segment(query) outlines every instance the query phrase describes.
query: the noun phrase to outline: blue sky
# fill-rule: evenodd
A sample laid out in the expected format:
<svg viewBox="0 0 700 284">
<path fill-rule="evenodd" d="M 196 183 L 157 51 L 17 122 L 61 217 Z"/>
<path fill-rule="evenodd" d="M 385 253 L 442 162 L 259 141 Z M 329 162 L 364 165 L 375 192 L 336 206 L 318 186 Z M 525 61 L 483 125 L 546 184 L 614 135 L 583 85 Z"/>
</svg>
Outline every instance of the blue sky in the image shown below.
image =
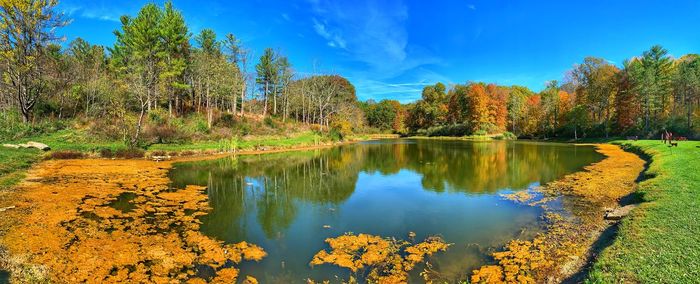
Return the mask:
<svg viewBox="0 0 700 284">
<path fill-rule="evenodd" d="M 182 11 L 191 30 L 195 34 L 204 28 L 212 28 L 221 36 L 228 33 L 236 34 L 258 59 L 265 47 L 273 47 L 288 56 L 297 72 L 306 73 L 319 72 L 339 74 L 348 78 L 356 87 L 359 99 L 396 99 L 402 102 L 410 102 L 420 98 L 420 91 L 426 85 L 441 82 L 448 84 L 482 81 L 508 85 L 524 85 L 536 91 L 541 90 L 547 80 L 561 79 L 566 71 L 586 56 L 597 56 L 619 65 L 627 58 L 638 55 L 654 44 L 662 44 L 674 56 L 700 52 L 700 0 L 661 1 L 630 0 L 544 1 L 458 0 L 454 1 L 362 0 L 329 1 L 315 0 L 283 0 L 215 1 L 174 0 L 175 7 Z M 135 15 L 143 4 L 150 1 L 64 0 L 59 5 L 74 22 L 60 31 L 69 41 L 79 36 L 95 44 L 111 46 L 114 41 L 113 30 L 119 28 L 119 17 L 124 14 Z"/>
</svg>

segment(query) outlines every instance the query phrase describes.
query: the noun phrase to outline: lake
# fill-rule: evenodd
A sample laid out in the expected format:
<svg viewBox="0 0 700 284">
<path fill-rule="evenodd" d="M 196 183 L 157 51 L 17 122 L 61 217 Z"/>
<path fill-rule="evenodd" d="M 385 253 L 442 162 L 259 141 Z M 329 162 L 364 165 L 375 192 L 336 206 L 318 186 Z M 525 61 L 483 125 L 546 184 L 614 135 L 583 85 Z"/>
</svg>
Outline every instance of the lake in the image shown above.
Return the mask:
<svg viewBox="0 0 700 284">
<path fill-rule="evenodd" d="M 206 185 L 212 211 L 201 219 L 201 229 L 206 235 L 230 243 L 246 241 L 262 246 L 269 255 L 261 261 L 241 264 L 242 274 L 254 276 L 263 283 L 304 283 L 307 278 L 336 281 L 349 275 L 347 271 L 330 265 L 309 266 L 312 256 L 326 247 L 325 238 L 340 236 L 346 232 L 365 233 L 408 240 L 411 231 L 419 241 L 436 234 L 452 245 L 447 252 L 437 254 L 429 260 L 432 268 L 448 279 L 458 280 L 467 276 L 470 271 L 488 262 L 488 250 L 500 247 L 513 238 L 531 238 L 542 229 L 542 208 L 523 205 L 503 198 L 500 194 L 523 190 L 549 182 L 604 158 L 593 147 L 564 144 L 511 141 L 474 142 L 454 140 L 398 139 L 366 142 L 325 149 L 270 154 L 233 156 L 215 160 L 178 163 L 169 174 L 174 188 L 182 188 L 187 185 Z M 417 267 L 411 275 L 415 278 L 424 267 Z"/>
</svg>

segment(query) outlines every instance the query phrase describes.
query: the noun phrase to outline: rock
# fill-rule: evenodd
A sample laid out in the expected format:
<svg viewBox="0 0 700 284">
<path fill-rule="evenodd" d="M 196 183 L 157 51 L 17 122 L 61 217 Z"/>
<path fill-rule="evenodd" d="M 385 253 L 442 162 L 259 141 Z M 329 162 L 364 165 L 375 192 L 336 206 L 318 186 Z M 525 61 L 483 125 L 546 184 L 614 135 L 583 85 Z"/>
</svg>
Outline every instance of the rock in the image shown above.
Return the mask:
<svg viewBox="0 0 700 284">
<path fill-rule="evenodd" d="M 41 143 L 32 141 L 22 144 L 3 144 L 4 147 L 12 148 L 16 149 L 21 148 L 36 148 L 41 150 L 46 151 L 50 150 L 50 147 L 48 145 Z"/>
<path fill-rule="evenodd" d="M 47 151 L 51 149 L 50 148 L 48 145 L 42 143 L 30 141 L 31 142 L 27 142 L 26 145 L 31 148 L 35 148 L 39 149 L 43 151 Z"/>
<path fill-rule="evenodd" d="M 15 206 L 10 206 L 8 207 L 0 208 L 0 212 L 4 212 L 4 211 L 15 208 Z"/>
<path fill-rule="evenodd" d="M 619 220 L 623 218 L 629 214 L 633 209 L 637 207 L 637 205 L 631 204 L 633 205 L 628 205 L 614 209 L 610 210 L 606 213 L 604 218 L 607 220 Z"/>
<path fill-rule="evenodd" d="M 11 144 L 3 144 L 3 147 L 12 148 L 17 149 L 21 147 L 19 145 Z"/>
<path fill-rule="evenodd" d="M 152 156 L 151 159 L 155 161 L 160 161 L 169 160 L 170 158 L 170 156 Z"/>
</svg>

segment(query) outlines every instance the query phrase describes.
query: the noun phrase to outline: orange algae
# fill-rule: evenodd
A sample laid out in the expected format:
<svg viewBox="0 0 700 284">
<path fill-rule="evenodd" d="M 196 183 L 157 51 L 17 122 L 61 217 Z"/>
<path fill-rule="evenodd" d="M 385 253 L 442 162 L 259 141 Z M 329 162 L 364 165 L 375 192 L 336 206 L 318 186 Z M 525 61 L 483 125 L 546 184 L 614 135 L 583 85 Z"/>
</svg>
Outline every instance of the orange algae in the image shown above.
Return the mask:
<svg viewBox="0 0 700 284">
<path fill-rule="evenodd" d="M 58 160 L 44 162 L 29 172 L 29 178 L 16 190 L 17 210 L 10 215 L 17 225 L 10 226 L 0 240 L 7 249 L 10 255 L 23 256 L 27 264 L 39 264 L 47 268 L 49 279 L 55 282 L 88 282 L 93 283 L 116 282 L 185 282 L 196 283 L 206 280 L 195 277 L 196 272 L 195 265 L 206 265 L 216 269 L 215 282 L 233 282 L 240 274 L 236 267 L 223 267 L 229 261 L 236 264 L 246 260 L 258 261 L 266 255 L 262 248 L 245 242 L 229 245 L 202 235 L 199 231 L 200 221 L 196 218 L 208 212 L 207 194 L 203 194 L 204 187 L 191 186 L 175 191 L 169 191 L 167 173 L 171 163 L 140 160 Z M 134 194 L 131 210 L 118 210 L 111 205 L 124 193 Z"/>
<path fill-rule="evenodd" d="M 331 251 L 322 250 L 313 257 L 310 265 L 331 264 L 350 269 L 354 274 L 360 270 L 368 270 L 367 280 L 378 283 L 405 283 L 408 279 L 408 272 L 427 257 L 441 251 L 445 251 L 450 246 L 438 237 L 431 237 L 417 244 L 365 234 L 356 235 L 349 233 L 338 237 L 326 239 Z"/>
<path fill-rule="evenodd" d="M 635 191 L 637 178 L 644 168 L 644 161 L 636 155 L 624 151 L 618 146 L 606 144 L 596 145 L 598 151 L 607 157 L 601 161 L 585 167 L 584 171 L 571 174 L 537 189 L 546 195 L 553 196 L 563 194 L 573 196 L 575 201 L 565 201 L 564 206 L 569 208 L 574 217 L 565 218 L 551 211 L 539 201 L 531 201 L 531 194 L 515 194 L 504 197 L 508 199 L 536 206 L 543 206 L 547 212 L 545 216 L 549 223 L 546 232 L 537 236 L 533 241 L 514 240 L 508 243 L 503 250 L 492 254 L 496 264 L 483 266 L 472 273 L 471 283 L 526 283 L 559 282 L 571 275 L 585 264 L 586 256 L 591 253 L 589 249 L 607 226 L 603 219 L 603 214 L 606 207 L 615 206 L 622 198 Z"/>
</svg>

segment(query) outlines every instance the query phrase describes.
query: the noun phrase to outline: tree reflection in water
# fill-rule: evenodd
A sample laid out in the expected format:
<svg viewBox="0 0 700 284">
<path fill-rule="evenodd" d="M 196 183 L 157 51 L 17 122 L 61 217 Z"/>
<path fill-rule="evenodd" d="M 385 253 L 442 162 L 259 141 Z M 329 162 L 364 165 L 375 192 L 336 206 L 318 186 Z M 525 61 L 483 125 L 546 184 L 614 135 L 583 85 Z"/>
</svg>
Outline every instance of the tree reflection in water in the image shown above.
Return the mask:
<svg viewBox="0 0 700 284">
<path fill-rule="evenodd" d="M 245 240 L 261 245 L 271 255 L 261 262 L 265 270 L 275 269 L 280 271 L 264 271 L 266 275 L 290 274 L 295 281 L 316 272 L 316 279 L 322 279 L 330 273 L 343 273 L 332 269 L 320 274 L 317 267 L 313 272 L 307 265 L 314 253 L 323 248 L 325 238 L 342 234 L 341 230 L 375 230 L 375 232 L 355 231 L 404 238 L 409 231 L 416 231 L 421 239 L 429 234 L 442 234 L 449 243 L 458 240 L 476 242 L 483 246 L 500 245 L 537 220 L 537 210 L 521 207 L 500 199 L 496 193 L 503 190 L 519 190 L 551 181 L 601 159 L 592 147 L 507 141 L 481 142 L 418 140 L 405 139 L 368 142 L 326 149 L 260 155 L 234 156 L 216 160 L 180 163 L 170 174 L 174 189 L 191 184 L 206 186 L 212 211 L 201 219 L 203 233 L 230 242 Z M 484 257 L 465 259 L 464 254 L 479 255 L 473 248 L 454 245 L 448 253 L 463 263 L 457 270 L 479 265 Z M 406 214 L 414 214 L 415 218 L 405 218 Z"/>
</svg>

